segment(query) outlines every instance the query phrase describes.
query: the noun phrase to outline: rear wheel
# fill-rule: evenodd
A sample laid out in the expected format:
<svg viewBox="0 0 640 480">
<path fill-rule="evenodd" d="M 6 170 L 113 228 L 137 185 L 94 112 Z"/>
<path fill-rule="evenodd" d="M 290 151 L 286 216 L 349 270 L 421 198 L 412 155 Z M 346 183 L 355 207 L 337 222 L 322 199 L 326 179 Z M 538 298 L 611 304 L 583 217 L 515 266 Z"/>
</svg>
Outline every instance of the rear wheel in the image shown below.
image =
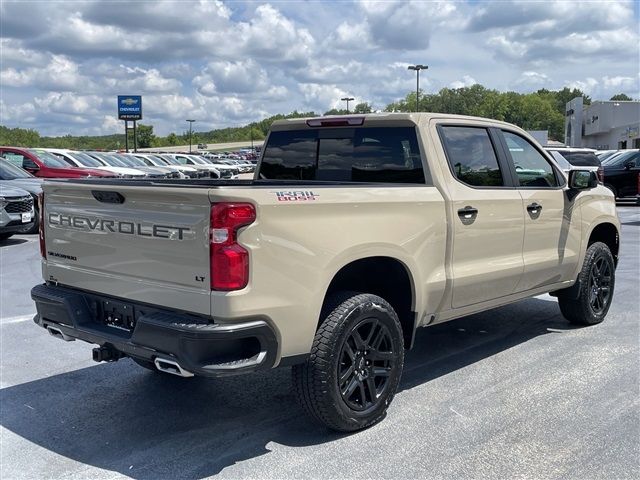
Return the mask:
<svg viewBox="0 0 640 480">
<path fill-rule="evenodd" d="M 398 387 L 403 366 L 404 352 L 402 329 L 395 310 L 383 299 L 374 295 L 349 292 L 332 297 L 328 302 L 327 314 L 316 333 L 309 359 L 304 364 L 293 366 L 293 380 L 297 396 L 304 409 L 318 422 L 338 431 L 353 431 L 368 427 L 383 419 Z"/>
<path fill-rule="evenodd" d="M 601 242 L 596 242 L 588 247 L 582 269 L 579 275 L 580 291 L 577 298 L 572 298 L 568 295 L 561 292 L 558 297 L 560 309 L 564 317 L 572 323 L 579 325 L 593 325 L 603 321 L 610 307 L 613 296 L 615 283 L 615 266 L 612 255 L 607 245 Z"/>
</svg>

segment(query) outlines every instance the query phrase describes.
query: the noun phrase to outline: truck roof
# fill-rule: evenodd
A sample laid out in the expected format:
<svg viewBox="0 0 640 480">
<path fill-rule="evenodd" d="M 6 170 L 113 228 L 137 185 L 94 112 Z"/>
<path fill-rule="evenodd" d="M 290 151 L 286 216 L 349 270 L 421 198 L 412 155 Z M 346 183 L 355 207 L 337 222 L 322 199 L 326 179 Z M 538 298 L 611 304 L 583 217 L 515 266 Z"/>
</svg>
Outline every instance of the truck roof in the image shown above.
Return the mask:
<svg viewBox="0 0 640 480">
<path fill-rule="evenodd" d="M 380 124 L 382 127 L 386 122 L 395 123 L 404 121 L 419 124 L 425 123 L 434 118 L 468 122 L 470 121 L 483 122 L 513 127 L 514 125 L 501 121 L 487 118 L 471 116 L 431 112 L 385 112 L 381 113 L 355 114 L 297 118 L 283 119 L 274 121 L 271 127 L 274 130 L 286 130 L 294 128 L 307 127 L 310 120 L 316 122 L 336 120 L 363 119 L 365 123 L 369 125 L 373 123 Z M 357 126 L 354 122 L 353 126 Z"/>
</svg>

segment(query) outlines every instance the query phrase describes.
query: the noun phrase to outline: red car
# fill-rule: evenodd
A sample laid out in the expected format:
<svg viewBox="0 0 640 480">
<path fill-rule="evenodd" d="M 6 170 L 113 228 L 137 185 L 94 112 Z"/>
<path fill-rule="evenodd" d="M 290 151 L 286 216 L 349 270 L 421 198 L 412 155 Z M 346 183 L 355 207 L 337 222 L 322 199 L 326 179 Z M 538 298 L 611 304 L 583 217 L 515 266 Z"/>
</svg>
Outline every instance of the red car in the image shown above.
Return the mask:
<svg viewBox="0 0 640 480">
<path fill-rule="evenodd" d="M 46 178 L 62 178 L 97 177 L 114 177 L 114 173 L 101 170 L 72 167 L 65 162 L 49 152 L 37 149 L 13 147 L 0 146 L 0 156 L 17 166 L 22 168 L 37 177 Z"/>
</svg>

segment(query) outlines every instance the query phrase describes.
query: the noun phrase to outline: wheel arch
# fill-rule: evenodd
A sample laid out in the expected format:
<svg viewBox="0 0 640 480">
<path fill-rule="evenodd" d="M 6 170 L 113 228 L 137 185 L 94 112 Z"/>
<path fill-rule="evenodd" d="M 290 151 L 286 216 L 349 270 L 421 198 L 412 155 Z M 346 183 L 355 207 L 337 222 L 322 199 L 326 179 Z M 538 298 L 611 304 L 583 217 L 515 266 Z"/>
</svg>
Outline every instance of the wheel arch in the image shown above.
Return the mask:
<svg viewBox="0 0 640 480">
<path fill-rule="evenodd" d="M 587 248 L 594 243 L 601 242 L 607 245 L 613 256 L 615 265 L 617 266 L 619 249 L 619 243 L 620 241 L 618 228 L 612 223 L 604 221 L 606 222 L 599 223 L 593 227 L 589 235 L 586 248 Z"/>
<path fill-rule="evenodd" d="M 354 291 L 375 294 L 385 299 L 394 309 L 398 315 L 402 328 L 405 348 L 410 349 L 413 343 L 416 327 L 417 316 L 415 311 L 416 299 L 415 283 L 409 268 L 405 263 L 394 257 L 386 256 L 371 256 L 354 260 L 342 266 L 334 275 L 325 292 L 322 311 L 324 312 L 327 301 L 332 294 L 342 291 Z M 323 312 L 318 321 L 318 327 L 322 321 Z"/>
</svg>

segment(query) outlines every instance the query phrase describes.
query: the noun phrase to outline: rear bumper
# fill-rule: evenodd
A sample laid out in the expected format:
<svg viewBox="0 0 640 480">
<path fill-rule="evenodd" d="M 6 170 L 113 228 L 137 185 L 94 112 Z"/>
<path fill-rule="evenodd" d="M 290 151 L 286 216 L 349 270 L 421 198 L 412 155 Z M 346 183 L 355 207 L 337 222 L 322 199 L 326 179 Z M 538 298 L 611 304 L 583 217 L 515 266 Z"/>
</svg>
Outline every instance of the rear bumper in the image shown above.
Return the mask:
<svg viewBox="0 0 640 480">
<path fill-rule="evenodd" d="M 265 320 L 258 318 L 243 319 L 242 323 L 220 324 L 211 319 L 182 312 L 158 308 L 122 299 L 116 299 L 71 288 L 43 284 L 32 288 L 31 295 L 36 304 L 37 312 L 34 322 L 65 340 L 78 339 L 117 351 L 120 355 L 153 362 L 158 359 L 177 363 L 183 369 L 192 374 L 210 377 L 234 375 L 272 368 L 275 363 L 278 347 L 275 333 Z M 105 301 L 133 307 L 135 326 L 131 331 L 104 324 L 100 320 L 102 306 Z"/>
</svg>

